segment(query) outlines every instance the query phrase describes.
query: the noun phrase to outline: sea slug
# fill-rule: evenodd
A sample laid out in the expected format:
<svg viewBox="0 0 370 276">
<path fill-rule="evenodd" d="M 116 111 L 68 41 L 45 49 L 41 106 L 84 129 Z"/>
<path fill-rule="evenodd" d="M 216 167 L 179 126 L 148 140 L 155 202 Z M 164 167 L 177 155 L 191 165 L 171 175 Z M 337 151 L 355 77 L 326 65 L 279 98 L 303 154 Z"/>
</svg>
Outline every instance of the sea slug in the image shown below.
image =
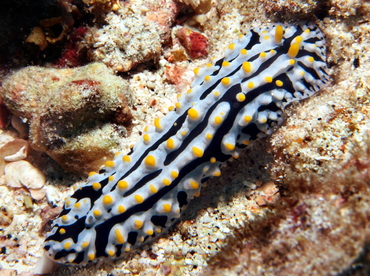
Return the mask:
<svg viewBox="0 0 370 276">
<path fill-rule="evenodd" d="M 91 173 L 86 184 L 80 187 L 65 203 L 64 208 L 59 217 L 54 221 L 52 230 L 47 237 L 44 247 L 48 256 L 58 262 L 77 264 L 83 264 L 107 258 L 112 259 L 121 258 L 125 253 L 153 240 L 173 225 L 192 198 L 199 195 L 202 185 L 210 176 L 220 176 L 220 166 L 231 157 L 237 158 L 241 150 L 249 145 L 251 141 L 271 134 L 283 121 L 284 109 L 289 103 L 314 95 L 329 79 L 326 70 L 326 51 L 324 35 L 314 24 L 296 26 L 281 24 L 271 24 L 263 28 L 253 28 L 245 35 L 241 35 L 228 46 L 224 57 L 213 64 L 209 64 L 204 68 L 194 70 L 196 77 L 189 90 L 178 98 L 180 99 L 164 118 L 154 120 L 154 126 L 147 127 L 141 139 L 128 154 L 118 154 L 113 161 L 108 161 L 99 173 Z"/>
</svg>

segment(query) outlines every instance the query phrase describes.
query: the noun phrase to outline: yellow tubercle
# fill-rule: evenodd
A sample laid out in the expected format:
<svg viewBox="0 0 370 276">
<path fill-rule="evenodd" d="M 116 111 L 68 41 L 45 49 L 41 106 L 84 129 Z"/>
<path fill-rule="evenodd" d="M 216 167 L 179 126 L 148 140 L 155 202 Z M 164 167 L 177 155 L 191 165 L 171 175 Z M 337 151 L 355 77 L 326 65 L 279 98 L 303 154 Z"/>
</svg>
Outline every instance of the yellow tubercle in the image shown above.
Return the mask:
<svg viewBox="0 0 370 276">
<path fill-rule="evenodd" d="M 190 181 L 190 187 L 193 189 L 198 189 L 199 187 L 199 183 L 195 181 L 191 180 Z"/>
<path fill-rule="evenodd" d="M 252 69 L 252 66 L 250 62 L 245 61 L 245 62 L 242 63 L 242 66 L 245 73 L 251 73 Z"/>
<path fill-rule="evenodd" d="M 113 203 L 113 199 L 112 196 L 108 195 L 105 195 L 103 198 L 103 204 L 105 205 L 109 205 Z"/>
<path fill-rule="evenodd" d="M 266 78 L 265 76 L 265 80 L 267 83 L 271 83 L 273 80 L 273 78 L 271 76 L 267 76 Z"/>
<path fill-rule="evenodd" d="M 114 179 L 114 175 L 112 175 L 108 177 L 109 182 L 110 181 L 113 181 Z"/>
<path fill-rule="evenodd" d="M 230 143 L 226 143 L 225 146 L 227 150 L 231 151 L 235 149 L 235 145 Z"/>
<path fill-rule="evenodd" d="M 229 85 L 230 85 L 231 81 L 229 77 L 224 77 L 223 79 L 222 77 L 221 83 L 226 86 Z"/>
<path fill-rule="evenodd" d="M 290 47 L 288 51 L 288 55 L 290 58 L 294 58 L 296 57 L 298 53 L 300 48 L 300 44 L 298 43 L 293 43 Z"/>
<path fill-rule="evenodd" d="M 275 34 L 274 39 L 275 43 L 279 44 L 283 43 L 282 42 L 284 31 L 283 27 L 281 25 L 277 25 L 279 26 L 276 26 L 275 30 Z"/>
<path fill-rule="evenodd" d="M 141 204 L 144 200 L 144 199 L 141 195 L 137 194 L 134 196 L 134 200 L 135 199 L 137 203 Z"/>
<path fill-rule="evenodd" d="M 144 161 L 146 165 L 151 167 L 156 166 L 156 160 L 154 156 L 152 155 L 148 155 L 145 159 L 145 161 Z"/>
<path fill-rule="evenodd" d="M 214 123 L 218 125 L 221 124 L 223 120 L 222 119 L 220 116 L 215 116 L 214 122 L 216 122 Z"/>
<path fill-rule="evenodd" d="M 230 65 L 230 62 L 226 61 L 223 61 L 222 64 L 223 67 L 226 67 Z"/>
<path fill-rule="evenodd" d="M 123 235 L 119 229 L 117 227 L 115 230 L 115 234 L 116 240 L 118 244 L 123 244 L 125 240 L 124 239 Z"/>
<path fill-rule="evenodd" d="M 246 97 L 245 94 L 241 93 L 238 93 L 236 96 L 237 101 L 241 102 L 245 101 Z"/>
<path fill-rule="evenodd" d="M 195 156 L 199 157 L 199 158 L 203 156 L 203 150 L 200 149 L 194 146 L 193 148 L 192 146 L 192 150 Z"/>
<path fill-rule="evenodd" d="M 139 220 L 135 220 L 134 222 L 134 226 L 138 229 L 141 229 L 143 226 L 143 221 Z"/>
<path fill-rule="evenodd" d="M 115 162 L 110 160 L 108 161 L 106 161 L 105 166 L 108 167 L 114 167 L 115 166 Z"/>
<path fill-rule="evenodd" d="M 97 209 L 96 208 L 93 212 L 93 214 L 96 218 L 97 217 L 101 216 L 101 211 Z"/>
<path fill-rule="evenodd" d="M 92 184 L 92 188 L 96 191 L 97 191 L 101 188 L 101 184 L 97 182 L 95 182 Z"/>
<path fill-rule="evenodd" d="M 122 160 L 125 162 L 130 162 L 131 161 L 131 157 L 127 155 L 126 155 L 122 157 Z"/>
<path fill-rule="evenodd" d="M 128 186 L 128 182 L 123 180 L 119 180 L 117 184 L 118 188 L 122 189 L 126 189 Z"/>
<path fill-rule="evenodd" d="M 152 183 L 149 187 L 151 193 L 153 193 L 153 194 L 158 192 L 158 190 Z"/>
<path fill-rule="evenodd" d="M 160 130 L 162 129 L 160 118 L 156 118 L 154 121 L 154 124 L 157 129 Z"/>
<path fill-rule="evenodd" d="M 167 203 L 165 203 L 164 205 L 163 203 L 163 208 L 164 212 L 169 213 L 167 212 L 171 212 L 172 207 L 171 204 Z"/>
<path fill-rule="evenodd" d="M 174 149 L 175 145 L 175 143 L 173 139 L 171 138 L 168 139 L 166 144 L 168 149 Z"/>
<path fill-rule="evenodd" d="M 150 135 L 149 134 L 145 134 L 144 133 L 143 138 L 145 142 L 149 142 L 150 140 Z"/>
<path fill-rule="evenodd" d="M 191 119 L 195 120 L 199 118 L 199 114 L 197 110 L 194 108 L 190 108 L 188 111 L 188 115 Z"/>
<path fill-rule="evenodd" d="M 124 206 L 120 205 L 117 207 L 118 213 L 122 214 L 123 213 L 127 210 L 126 209 Z"/>
</svg>

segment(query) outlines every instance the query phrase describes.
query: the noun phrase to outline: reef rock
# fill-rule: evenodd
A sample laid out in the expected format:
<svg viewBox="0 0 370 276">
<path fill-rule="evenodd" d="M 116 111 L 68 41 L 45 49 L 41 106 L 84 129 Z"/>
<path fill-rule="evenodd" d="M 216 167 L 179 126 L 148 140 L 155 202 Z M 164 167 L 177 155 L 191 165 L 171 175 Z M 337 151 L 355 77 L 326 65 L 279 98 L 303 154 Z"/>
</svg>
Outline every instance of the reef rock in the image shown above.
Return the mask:
<svg viewBox="0 0 370 276">
<path fill-rule="evenodd" d="M 3 100 L 14 115 L 18 116 L 30 125 L 29 136 L 31 147 L 39 151 L 45 152 L 58 162 L 64 169 L 85 173 L 98 168 L 104 161 L 106 157 L 113 157 L 109 150 L 118 146 L 120 135 L 125 135 L 131 126 L 132 117 L 129 106 L 129 99 L 125 96 L 130 95 L 128 83 L 121 78 L 113 75 L 111 70 L 101 63 L 94 63 L 83 67 L 71 69 L 54 69 L 30 66 L 17 72 L 6 80 L 3 85 L 2 94 Z"/>
</svg>

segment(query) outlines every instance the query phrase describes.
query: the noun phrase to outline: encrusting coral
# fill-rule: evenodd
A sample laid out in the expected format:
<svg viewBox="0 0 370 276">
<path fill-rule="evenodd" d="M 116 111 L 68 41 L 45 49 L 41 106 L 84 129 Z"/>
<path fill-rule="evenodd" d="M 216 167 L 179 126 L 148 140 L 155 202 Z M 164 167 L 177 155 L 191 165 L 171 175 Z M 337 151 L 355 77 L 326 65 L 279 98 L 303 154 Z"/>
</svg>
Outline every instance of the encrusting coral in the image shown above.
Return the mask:
<svg viewBox="0 0 370 276">
<path fill-rule="evenodd" d="M 93 63 L 83 67 L 72 69 L 52 69 L 37 67 L 27 67 L 19 71 L 7 79 L 3 84 L 2 97 L 13 114 L 22 118 L 30 126 L 29 138 L 34 149 L 45 152 L 68 170 L 88 173 L 93 169 L 97 169 L 104 161 L 106 157 L 112 155 L 111 148 L 117 147 L 121 135 L 126 135 L 130 129 L 132 117 L 129 106 L 129 100 L 130 90 L 126 81 L 111 74 L 111 70 L 101 63 Z"/>
</svg>

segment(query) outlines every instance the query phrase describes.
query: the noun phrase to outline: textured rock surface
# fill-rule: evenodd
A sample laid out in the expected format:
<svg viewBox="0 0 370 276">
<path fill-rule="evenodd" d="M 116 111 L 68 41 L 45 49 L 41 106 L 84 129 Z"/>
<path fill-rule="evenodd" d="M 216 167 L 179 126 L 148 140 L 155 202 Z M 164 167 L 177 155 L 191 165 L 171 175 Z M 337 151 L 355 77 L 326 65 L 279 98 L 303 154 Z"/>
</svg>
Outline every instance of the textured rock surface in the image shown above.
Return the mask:
<svg viewBox="0 0 370 276">
<path fill-rule="evenodd" d="M 7 79 L 3 86 L 2 97 L 11 111 L 28 123 L 30 128 L 29 135 L 32 147 L 39 151 L 44 151 L 54 159 L 66 169 L 85 173 L 98 168 L 104 162 L 104 158 L 112 154 L 110 150 L 118 145 L 121 137 L 127 134 L 127 130 L 130 129 L 132 117 L 126 95 L 130 96 L 127 82 L 111 74 L 110 70 L 104 64 L 94 63 L 86 66 L 74 69 L 52 69 L 37 67 L 26 67 Z M 121 133 L 115 130 L 121 128 Z"/>
</svg>

